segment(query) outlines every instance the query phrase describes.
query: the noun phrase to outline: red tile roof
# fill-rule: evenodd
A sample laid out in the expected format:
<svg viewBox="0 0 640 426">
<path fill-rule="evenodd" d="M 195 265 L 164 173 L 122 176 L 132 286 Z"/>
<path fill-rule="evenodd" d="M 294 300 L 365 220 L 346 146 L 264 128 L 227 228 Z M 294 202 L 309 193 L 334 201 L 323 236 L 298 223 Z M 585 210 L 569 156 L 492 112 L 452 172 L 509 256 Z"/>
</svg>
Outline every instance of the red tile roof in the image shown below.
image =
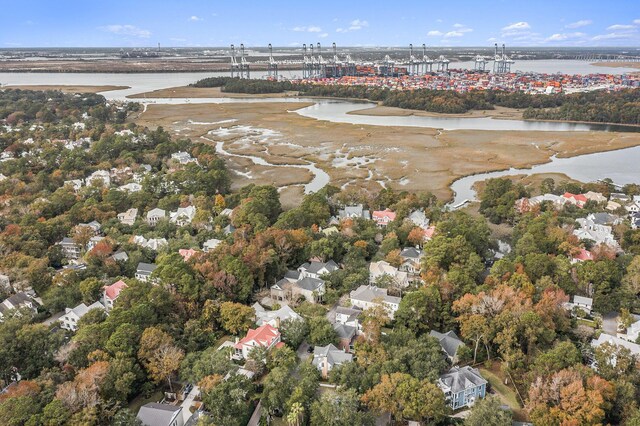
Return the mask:
<svg viewBox="0 0 640 426">
<path fill-rule="evenodd" d="M 179 249 L 179 253 L 183 258 L 183 259 L 186 263 L 197 251 L 193 249 Z"/>
<path fill-rule="evenodd" d="M 577 255 L 573 258 L 580 261 L 593 260 L 593 255 L 590 251 L 583 249 L 581 249 L 580 253 Z"/>
<path fill-rule="evenodd" d="M 271 345 L 274 340 L 278 338 L 280 334 L 277 329 L 268 324 L 264 324 L 256 329 L 249 329 L 246 336 L 238 342 L 235 346 L 236 348 L 241 349 L 243 345 L 248 343 L 254 341 L 261 346 L 268 347 Z"/>
<path fill-rule="evenodd" d="M 126 283 L 124 281 L 120 280 L 108 286 L 104 286 L 103 288 L 107 297 L 112 300 L 115 300 L 119 295 L 119 294 L 122 290 L 123 289 L 128 287 Z"/>
</svg>

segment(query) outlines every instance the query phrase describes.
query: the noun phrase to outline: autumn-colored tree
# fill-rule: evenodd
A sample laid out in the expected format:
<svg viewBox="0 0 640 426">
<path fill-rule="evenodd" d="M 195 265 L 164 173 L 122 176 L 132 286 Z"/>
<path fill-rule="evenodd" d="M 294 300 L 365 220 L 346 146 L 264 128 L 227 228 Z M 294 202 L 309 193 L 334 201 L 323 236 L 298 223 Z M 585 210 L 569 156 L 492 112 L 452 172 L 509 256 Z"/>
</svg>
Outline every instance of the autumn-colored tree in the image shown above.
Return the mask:
<svg viewBox="0 0 640 426">
<path fill-rule="evenodd" d="M 85 408 L 95 407 L 100 401 L 100 391 L 109 371 L 109 362 L 105 361 L 100 361 L 92 364 L 88 367 L 79 371 L 73 380 L 59 385 L 56 394 L 56 398 L 62 401 L 68 409 L 75 413 Z"/>
<path fill-rule="evenodd" d="M 89 241 L 94 235 L 94 231 L 91 227 L 83 225 L 77 225 L 72 229 L 71 233 L 73 241 L 84 249 Z"/>
<path fill-rule="evenodd" d="M 566 425 L 599 425 L 603 423 L 608 409 L 614 397 L 614 388 L 612 384 L 599 376 L 586 367 L 581 366 L 562 370 L 546 378 L 538 377 L 532 384 L 529 390 L 529 401 L 526 407 L 534 424 L 545 425 L 557 424 Z"/>
<path fill-rule="evenodd" d="M 403 259 L 400 255 L 401 252 L 400 249 L 393 249 L 386 255 L 385 260 L 386 261 L 393 266 L 397 268 L 398 268 L 402 265 Z"/>
<path fill-rule="evenodd" d="M 214 209 L 219 215 L 226 207 L 226 203 L 224 198 L 225 197 L 220 194 L 216 194 L 214 201 Z"/>
<path fill-rule="evenodd" d="M 424 229 L 423 229 L 419 227 L 414 227 L 409 233 L 407 237 L 407 241 L 414 246 L 422 246 L 424 239 L 425 233 Z"/>
<path fill-rule="evenodd" d="M 378 303 L 372 307 L 364 310 L 359 318 L 363 328 L 363 334 L 368 341 L 374 342 L 378 342 L 381 335 L 381 330 L 389 321 L 389 316 L 382 300 L 373 300 Z"/>
<path fill-rule="evenodd" d="M 237 335 L 241 333 L 245 333 L 250 328 L 254 321 L 255 315 L 253 308 L 247 306 L 239 303 L 229 302 L 225 302 L 220 305 L 220 321 L 223 328 L 229 333 L 233 335 Z"/>
<path fill-rule="evenodd" d="M 34 381 L 27 380 L 23 380 L 9 387 L 6 392 L 0 394 L 0 403 L 8 399 L 13 398 L 17 398 L 25 396 L 33 396 L 37 395 L 40 391 L 40 386 Z"/>
<path fill-rule="evenodd" d="M 144 365 L 153 357 L 157 349 L 163 346 L 172 345 L 174 342 L 171 336 L 157 327 L 149 327 L 144 330 L 140 339 L 140 347 L 138 353 L 138 358 L 142 363 Z"/>
<path fill-rule="evenodd" d="M 171 376 L 177 371 L 184 356 L 184 352 L 175 345 L 171 336 L 156 327 L 148 327 L 143 333 L 140 340 L 140 348 L 138 352 L 138 357 L 146 369 L 153 380 L 158 383 L 166 379 L 171 390 L 172 390 Z"/>
</svg>

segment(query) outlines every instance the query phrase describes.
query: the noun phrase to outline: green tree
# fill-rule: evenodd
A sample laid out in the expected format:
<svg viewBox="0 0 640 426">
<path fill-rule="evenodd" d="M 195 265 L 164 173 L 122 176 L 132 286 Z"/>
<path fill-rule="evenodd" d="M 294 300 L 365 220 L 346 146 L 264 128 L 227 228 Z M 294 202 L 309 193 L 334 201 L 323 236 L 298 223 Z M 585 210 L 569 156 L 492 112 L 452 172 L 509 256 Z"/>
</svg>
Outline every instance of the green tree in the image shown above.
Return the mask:
<svg viewBox="0 0 640 426">
<path fill-rule="evenodd" d="M 464 424 L 466 426 L 509 426 L 513 424 L 513 419 L 511 411 L 502 408 L 500 400 L 496 397 L 488 397 L 476 402 L 473 407 L 469 416 L 465 419 Z"/>
<path fill-rule="evenodd" d="M 296 350 L 309 334 L 309 326 L 303 318 L 299 318 L 297 319 L 288 319 L 282 322 L 279 329 L 281 333 L 283 341 L 292 348 Z"/>
<path fill-rule="evenodd" d="M 309 319 L 309 328 L 308 343 L 313 346 L 324 346 L 333 343 L 333 344 L 337 343 L 337 334 L 330 322 L 324 317 L 316 317 Z"/>
<path fill-rule="evenodd" d="M 255 320 L 255 311 L 250 307 L 239 303 L 229 302 L 223 302 L 220 307 L 220 321 L 223 328 L 229 333 L 233 335 L 244 333 L 251 327 Z"/>
<path fill-rule="evenodd" d="M 371 426 L 375 423 L 373 417 L 368 413 L 363 412 L 360 408 L 359 395 L 352 389 L 338 390 L 334 393 L 322 393 L 319 400 L 315 401 L 312 405 L 310 423 L 313 426 L 350 426 L 354 425 Z"/>
<path fill-rule="evenodd" d="M 439 309 L 442 303 L 439 292 L 435 286 L 422 287 L 416 291 L 409 292 L 404 295 L 394 316 L 396 324 L 405 326 L 415 333 L 425 333 L 436 327 L 439 321 Z"/>
</svg>

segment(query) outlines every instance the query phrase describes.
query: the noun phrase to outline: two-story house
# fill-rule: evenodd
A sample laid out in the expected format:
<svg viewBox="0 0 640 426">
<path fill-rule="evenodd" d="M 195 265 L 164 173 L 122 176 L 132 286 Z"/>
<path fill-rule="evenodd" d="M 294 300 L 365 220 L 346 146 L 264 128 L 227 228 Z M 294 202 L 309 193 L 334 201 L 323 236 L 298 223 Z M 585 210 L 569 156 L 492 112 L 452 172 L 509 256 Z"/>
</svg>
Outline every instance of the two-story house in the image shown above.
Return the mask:
<svg viewBox="0 0 640 426">
<path fill-rule="evenodd" d="M 104 286 L 101 299 L 101 302 L 107 311 L 108 313 L 113 307 L 115 302 L 119 296 L 122 290 L 128 287 L 124 281 L 120 280 L 108 286 Z"/>
<path fill-rule="evenodd" d="M 385 227 L 396 219 L 396 213 L 387 208 L 387 209 L 380 211 L 373 211 L 372 218 L 376 223 L 380 227 Z"/>
<path fill-rule="evenodd" d="M 154 226 L 161 220 L 165 218 L 166 218 L 166 211 L 162 209 L 158 208 L 155 208 L 147 212 L 146 216 L 146 220 L 149 226 Z"/>
<path fill-rule="evenodd" d="M 444 393 L 447 402 L 453 410 L 463 407 L 471 407 L 477 399 L 485 397 L 487 382 L 481 375 L 478 369 L 467 366 L 462 368 L 456 367 L 451 368 L 448 373 L 441 375 L 437 384 Z"/>
<path fill-rule="evenodd" d="M 65 308 L 65 314 L 60 318 L 61 324 L 61 328 L 71 331 L 76 331 L 78 327 L 78 321 L 92 309 L 99 309 L 103 310 L 106 308 L 98 301 L 88 306 L 84 302 L 73 308 Z"/>
<path fill-rule="evenodd" d="M 358 288 L 350 292 L 350 301 L 352 305 L 364 310 L 367 309 L 372 308 L 381 304 L 385 307 L 386 312 L 390 319 L 393 319 L 395 312 L 398 310 L 401 297 L 389 296 L 386 289 L 380 288 L 370 285 L 362 285 Z"/>
<path fill-rule="evenodd" d="M 135 276 L 139 281 L 147 282 L 152 280 L 151 276 L 157 267 L 158 265 L 141 262 L 137 265 Z"/>
<path fill-rule="evenodd" d="M 275 328 L 268 324 L 264 324 L 256 329 L 249 329 L 246 336 L 242 339 L 236 342 L 234 346 L 234 358 L 239 359 L 247 359 L 252 350 L 257 347 L 263 347 L 268 350 L 274 347 L 279 347 L 284 345 L 281 341 L 281 336 L 279 331 Z"/>
</svg>

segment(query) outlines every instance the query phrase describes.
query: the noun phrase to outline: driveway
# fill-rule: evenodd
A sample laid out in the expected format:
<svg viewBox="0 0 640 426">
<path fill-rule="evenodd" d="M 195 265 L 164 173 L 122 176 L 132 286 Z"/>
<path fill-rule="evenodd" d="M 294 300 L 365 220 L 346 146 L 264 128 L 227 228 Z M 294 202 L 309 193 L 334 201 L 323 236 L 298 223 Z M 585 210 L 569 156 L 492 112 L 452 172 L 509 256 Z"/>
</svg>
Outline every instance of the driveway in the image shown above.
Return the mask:
<svg viewBox="0 0 640 426">
<path fill-rule="evenodd" d="M 617 336 L 617 324 L 618 312 L 611 312 L 610 313 L 603 315 L 602 327 L 604 333 L 614 336 Z"/>
<path fill-rule="evenodd" d="M 305 340 L 299 347 L 297 351 L 298 358 L 299 358 L 301 362 L 303 362 L 310 357 L 311 354 L 307 352 L 308 347 L 309 349 L 309 345 Z"/>
<path fill-rule="evenodd" d="M 182 413 L 184 422 L 185 424 L 192 415 L 190 409 L 193 404 L 195 398 L 199 393 L 199 387 L 195 384 L 192 389 L 185 399 L 181 405 L 182 409 Z"/>
</svg>

